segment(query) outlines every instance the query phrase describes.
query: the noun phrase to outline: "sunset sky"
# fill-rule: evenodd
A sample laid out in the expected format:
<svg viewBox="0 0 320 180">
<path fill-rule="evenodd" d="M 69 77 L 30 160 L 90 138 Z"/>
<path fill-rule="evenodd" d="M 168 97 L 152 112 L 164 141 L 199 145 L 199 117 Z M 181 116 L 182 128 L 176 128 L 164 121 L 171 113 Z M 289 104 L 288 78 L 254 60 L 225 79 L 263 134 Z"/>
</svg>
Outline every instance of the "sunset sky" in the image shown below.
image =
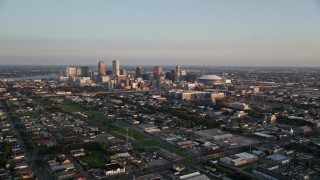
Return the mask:
<svg viewBox="0 0 320 180">
<path fill-rule="evenodd" d="M 121 64 L 130 65 L 178 65 L 242 66 L 320 66 L 320 0 L 314 0 L 156 0 L 97 0 L 93 1 L 77 0 L 58 1 L 40 0 L 0 0 L 0 65 L 16 64 L 31 65 L 87 65 L 96 64 L 99 59 L 104 59 L 109 65 L 114 58 L 120 58 Z"/>
</svg>

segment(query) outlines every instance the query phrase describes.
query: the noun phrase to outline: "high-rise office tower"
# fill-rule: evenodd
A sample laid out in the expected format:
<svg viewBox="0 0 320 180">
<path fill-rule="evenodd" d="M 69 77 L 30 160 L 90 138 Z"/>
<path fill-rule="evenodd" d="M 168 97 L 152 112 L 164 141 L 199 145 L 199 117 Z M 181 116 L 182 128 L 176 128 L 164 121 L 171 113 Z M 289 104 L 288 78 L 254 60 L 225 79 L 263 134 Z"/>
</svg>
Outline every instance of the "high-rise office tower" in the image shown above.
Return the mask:
<svg viewBox="0 0 320 180">
<path fill-rule="evenodd" d="M 175 82 L 179 82 L 180 81 L 180 77 L 181 69 L 180 65 L 177 65 L 175 71 L 175 72 L 174 76 L 175 74 L 174 78 Z"/>
<path fill-rule="evenodd" d="M 84 77 L 90 77 L 90 73 L 89 68 L 88 66 L 85 66 L 81 67 L 81 76 Z"/>
<path fill-rule="evenodd" d="M 174 72 L 179 73 L 181 72 L 181 66 L 179 65 L 176 66 L 176 71 Z"/>
<path fill-rule="evenodd" d="M 77 73 L 77 68 L 73 67 L 66 67 L 65 71 L 65 75 L 69 77 L 74 77 Z"/>
<path fill-rule="evenodd" d="M 119 65 L 120 61 L 118 59 L 114 59 L 116 60 L 113 60 L 112 64 L 113 68 L 113 74 L 116 75 L 120 75 L 120 69 Z"/>
<path fill-rule="evenodd" d="M 98 66 L 98 74 L 101 76 L 105 76 L 106 74 L 106 66 L 104 61 L 99 61 Z"/>
<path fill-rule="evenodd" d="M 158 80 L 163 71 L 162 67 L 160 66 L 154 66 L 153 73 L 153 78 L 154 80 Z"/>
<path fill-rule="evenodd" d="M 141 66 L 137 66 L 139 67 L 136 67 L 136 78 L 142 77 L 143 70 Z"/>
<path fill-rule="evenodd" d="M 77 76 L 81 76 L 81 68 L 76 68 L 76 74 Z"/>
</svg>

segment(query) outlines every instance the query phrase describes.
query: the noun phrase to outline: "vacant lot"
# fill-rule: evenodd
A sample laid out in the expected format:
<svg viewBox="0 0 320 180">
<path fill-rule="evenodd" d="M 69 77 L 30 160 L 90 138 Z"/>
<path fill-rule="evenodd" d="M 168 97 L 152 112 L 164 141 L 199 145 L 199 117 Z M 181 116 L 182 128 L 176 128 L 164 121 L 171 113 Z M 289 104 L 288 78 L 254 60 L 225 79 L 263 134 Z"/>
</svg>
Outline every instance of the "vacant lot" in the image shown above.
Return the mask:
<svg viewBox="0 0 320 180">
<path fill-rule="evenodd" d="M 106 164 L 106 162 L 103 157 L 105 155 L 106 155 L 103 151 L 95 150 L 93 151 L 87 151 L 87 154 L 86 155 L 79 158 L 83 163 L 87 163 L 90 167 L 91 168 L 93 168 L 101 166 Z"/>
<path fill-rule="evenodd" d="M 142 148 L 140 147 L 148 148 L 159 149 L 163 149 L 182 157 L 186 156 L 187 154 L 181 151 L 179 148 L 165 142 L 160 142 L 159 140 L 149 139 L 147 140 L 136 141 L 135 144 L 136 146 Z"/>
<path fill-rule="evenodd" d="M 130 141 L 137 147 L 151 148 L 162 149 L 169 151 L 176 154 L 180 156 L 184 156 L 187 154 L 183 152 L 179 149 L 179 148 L 165 142 L 159 141 L 161 140 L 156 140 L 142 132 L 129 128 L 127 129 L 113 123 L 111 125 L 110 123 L 106 125 L 112 129 L 109 133 L 120 138 L 125 140 L 128 134 L 128 136 Z M 94 111 L 89 111 L 89 109 L 83 105 L 79 103 L 74 103 L 70 101 L 65 101 L 61 104 L 63 111 L 70 113 L 79 112 L 80 112 L 89 116 L 89 120 L 94 123 L 100 125 L 101 125 L 105 122 L 109 123 L 108 122 L 108 120 L 106 116 L 100 112 Z"/>
<path fill-rule="evenodd" d="M 87 110 L 87 108 L 83 105 L 79 104 L 81 103 L 76 103 L 69 101 L 62 101 L 64 102 L 60 103 L 60 106 L 62 110 L 68 113 L 81 112 L 83 112 Z"/>
<path fill-rule="evenodd" d="M 28 111 L 24 112 L 18 112 L 14 113 L 17 115 L 15 116 L 21 117 L 26 116 L 35 117 L 39 115 L 39 111 Z"/>
</svg>

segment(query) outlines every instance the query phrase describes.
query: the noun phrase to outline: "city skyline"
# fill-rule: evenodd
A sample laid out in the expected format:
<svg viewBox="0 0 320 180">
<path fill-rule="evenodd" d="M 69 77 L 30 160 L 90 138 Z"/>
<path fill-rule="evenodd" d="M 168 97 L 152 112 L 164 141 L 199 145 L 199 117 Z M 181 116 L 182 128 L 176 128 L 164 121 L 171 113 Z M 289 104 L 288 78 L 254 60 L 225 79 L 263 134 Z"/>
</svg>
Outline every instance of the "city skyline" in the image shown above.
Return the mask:
<svg viewBox="0 0 320 180">
<path fill-rule="evenodd" d="M 172 1 L 150 2 L 142 0 L 133 2 L 127 1 L 100 1 L 95 4 L 82 1 L 54 2 L 31 1 L 22 2 L 14 1 L 0 1 L 0 21 L 3 25 L 0 31 L 0 65 L 94 65 L 98 59 L 103 59 L 110 65 L 109 61 L 119 58 L 123 65 L 172 65 L 181 64 L 186 66 L 190 65 L 229 66 L 320 66 L 318 47 L 320 46 L 320 27 L 318 23 L 320 16 L 320 2 L 315 0 L 301 1 L 277 1 L 259 2 L 251 0 L 239 2 L 203 1 L 199 2 L 189 1 Z"/>
</svg>

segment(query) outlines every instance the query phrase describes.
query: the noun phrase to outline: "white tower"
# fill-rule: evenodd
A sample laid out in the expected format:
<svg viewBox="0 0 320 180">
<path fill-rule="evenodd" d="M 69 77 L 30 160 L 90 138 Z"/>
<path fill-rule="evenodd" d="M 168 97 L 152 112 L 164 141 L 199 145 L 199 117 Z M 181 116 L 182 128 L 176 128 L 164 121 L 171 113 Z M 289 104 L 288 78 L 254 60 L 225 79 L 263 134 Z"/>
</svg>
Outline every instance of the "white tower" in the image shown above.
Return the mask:
<svg viewBox="0 0 320 180">
<path fill-rule="evenodd" d="M 120 61 L 118 59 L 114 59 L 116 60 L 113 60 L 112 64 L 113 66 L 112 65 L 113 69 L 113 74 L 116 75 L 120 75 L 120 66 L 119 68 Z"/>
</svg>

